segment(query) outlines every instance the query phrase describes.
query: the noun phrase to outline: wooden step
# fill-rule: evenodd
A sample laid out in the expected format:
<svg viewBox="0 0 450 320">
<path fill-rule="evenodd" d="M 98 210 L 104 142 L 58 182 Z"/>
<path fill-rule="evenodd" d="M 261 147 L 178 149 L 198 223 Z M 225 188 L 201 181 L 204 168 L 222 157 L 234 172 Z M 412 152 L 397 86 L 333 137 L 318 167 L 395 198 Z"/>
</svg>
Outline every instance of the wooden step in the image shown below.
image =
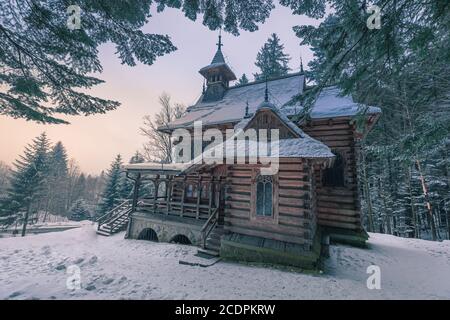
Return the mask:
<svg viewBox="0 0 450 320">
<path fill-rule="evenodd" d="M 216 239 L 208 238 L 206 242 L 207 245 L 210 245 L 215 247 L 220 248 L 221 241 L 219 240 L 221 239 Z"/>
<path fill-rule="evenodd" d="M 108 232 L 102 230 L 98 230 L 95 232 L 99 235 L 105 236 L 109 236 L 112 235 Z"/>
<path fill-rule="evenodd" d="M 208 255 L 216 257 L 220 256 L 219 255 L 219 251 L 213 250 L 206 248 L 208 249 L 199 249 L 198 252 L 199 253 Z"/>
</svg>

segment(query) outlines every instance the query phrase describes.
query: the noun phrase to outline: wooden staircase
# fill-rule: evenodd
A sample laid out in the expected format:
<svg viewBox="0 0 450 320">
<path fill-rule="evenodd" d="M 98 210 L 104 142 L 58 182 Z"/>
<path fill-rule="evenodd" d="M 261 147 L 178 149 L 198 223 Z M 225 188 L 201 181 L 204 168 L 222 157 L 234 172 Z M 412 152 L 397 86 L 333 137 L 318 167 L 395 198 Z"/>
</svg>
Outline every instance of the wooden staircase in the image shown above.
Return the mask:
<svg viewBox="0 0 450 320">
<path fill-rule="evenodd" d="M 115 233 L 125 230 L 129 220 L 129 216 L 132 210 L 132 200 L 126 200 L 118 206 L 113 209 L 104 215 L 97 219 L 98 225 L 97 230 L 97 234 L 104 236 L 109 236 Z"/>
<path fill-rule="evenodd" d="M 221 242 L 221 238 L 225 233 L 223 226 L 219 225 L 217 225 L 207 238 L 206 240 L 205 249 L 212 253 L 214 253 L 214 255 L 219 255 Z"/>
<path fill-rule="evenodd" d="M 199 250 L 199 253 L 215 256 L 219 256 L 222 235 L 226 233 L 222 225 L 219 224 L 219 209 L 216 208 L 212 213 L 202 228 L 202 249 Z"/>
</svg>

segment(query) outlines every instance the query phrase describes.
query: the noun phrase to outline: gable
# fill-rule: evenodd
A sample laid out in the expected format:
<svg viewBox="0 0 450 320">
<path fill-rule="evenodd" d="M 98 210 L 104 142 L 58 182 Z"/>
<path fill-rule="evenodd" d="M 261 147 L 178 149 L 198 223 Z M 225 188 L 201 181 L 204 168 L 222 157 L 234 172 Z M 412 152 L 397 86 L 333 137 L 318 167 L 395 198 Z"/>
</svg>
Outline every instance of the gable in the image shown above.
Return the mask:
<svg viewBox="0 0 450 320">
<path fill-rule="evenodd" d="M 298 138 L 299 136 L 296 132 L 291 129 L 275 112 L 269 109 L 259 110 L 257 112 L 250 121 L 247 125 L 245 129 L 252 128 L 259 132 L 260 129 L 265 129 L 269 131 L 272 129 L 279 129 L 279 138 L 282 139 Z"/>
</svg>

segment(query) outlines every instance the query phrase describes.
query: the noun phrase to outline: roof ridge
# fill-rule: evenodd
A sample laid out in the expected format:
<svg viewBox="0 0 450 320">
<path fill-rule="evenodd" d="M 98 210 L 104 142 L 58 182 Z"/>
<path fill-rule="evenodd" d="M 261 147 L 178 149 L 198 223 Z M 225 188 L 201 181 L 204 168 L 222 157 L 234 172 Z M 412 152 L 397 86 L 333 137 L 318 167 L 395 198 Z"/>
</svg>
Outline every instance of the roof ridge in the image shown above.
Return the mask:
<svg viewBox="0 0 450 320">
<path fill-rule="evenodd" d="M 296 72 L 294 73 L 290 73 L 285 75 L 279 76 L 275 78 L 269 78 L 268 77 L 267 82 L 270 82 L 279 80 L 296 76 L 303 75 L 305 74 L 302 72 Z M 228 89 L 233 89 L 248 86 L 256 84 L 265 83 L 266 81 L 267 80 L 264 79 L 260 80 L 255 80 L 251 82 L 249 82 L 245 84 L 237 84 L 229 87 Z"/>
</svg>

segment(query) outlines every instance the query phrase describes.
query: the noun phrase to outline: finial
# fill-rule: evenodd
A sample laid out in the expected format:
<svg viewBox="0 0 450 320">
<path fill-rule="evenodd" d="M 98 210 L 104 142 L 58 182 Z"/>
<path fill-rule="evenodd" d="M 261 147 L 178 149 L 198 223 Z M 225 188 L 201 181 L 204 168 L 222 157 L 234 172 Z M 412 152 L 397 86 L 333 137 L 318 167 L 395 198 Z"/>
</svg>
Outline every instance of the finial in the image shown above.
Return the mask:
<svg viewBox="0 0 450 320">
<path fill-rule="evenodd" d="M 265 79 L 266 84 L 264 85 L 266 85 L 265 90 L 265 102 L 268 102 L 269 101 L 268 94 L 268 80 L 267 75 Z"/>
<path fill-rule="evenodd" d="M 202 93 L 204 94 L 206 90 L 205 85 L 205 79 L 203 80 L 203 84 Z"/>
<path fill-rule="evenodd" d="M 222 39 L 221 32 L 221 28 L 219 31 L 219 40 L 217 44 L 218 48 L 218 50 L 221 50 L 221 48 L 223 45 L 221 39 Z"/>
<path fill-rule="evenodd" d="M 248 118 L 249 116 L 249 104 L 247 99 L 246 103 L 245 114 L 245 118 Z"/>
<path fill-rule="evenodd" d="M 303 66 L 302 57 L 300 54 L 300 70 L 302 74 L 304 71 Z"/>
</svg>

